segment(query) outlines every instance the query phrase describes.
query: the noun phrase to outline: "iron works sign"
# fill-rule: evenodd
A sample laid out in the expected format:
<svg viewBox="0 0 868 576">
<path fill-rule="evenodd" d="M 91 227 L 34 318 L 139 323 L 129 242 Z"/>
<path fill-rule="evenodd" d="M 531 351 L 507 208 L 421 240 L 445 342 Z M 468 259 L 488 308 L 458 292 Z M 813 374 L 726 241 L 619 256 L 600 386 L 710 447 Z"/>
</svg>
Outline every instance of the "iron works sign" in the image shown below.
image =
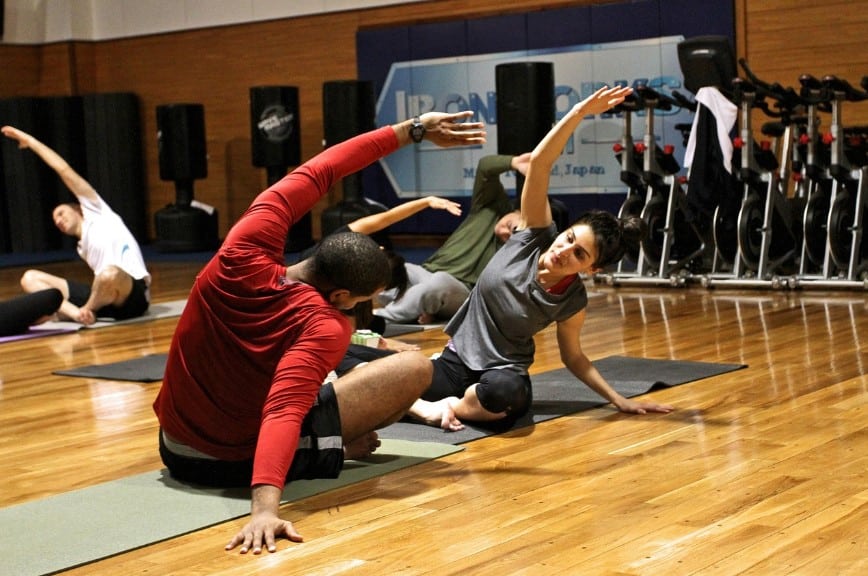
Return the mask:
<svg viewBox="0 0 868 576">
<path fill-rule="evenodd" d="M 554 66 L 556 115 L 558 120 L 575 104 L 603 85 L 647 85 L 663 92 L 682 88 L 683 81 L 677 55 L 677 45 L 684 37 L 675 36 L 623 42 L 574 46 L 542 51 L 522 51 L 393 63 L 377 102 L 376 125 L 389 125 L 428 111 L 455 112 L 472 109 L 476 121 L 484 121 L 488 134 L 487 143 L 482 146 L 453 149 L 442 149 L 427 143 L 403 148 L 383 159 L 381 163 L 397 195 L 406 198 L 433 194 L 444 196 L 470 196 L 477 162 L 481 156 L 497 153 L 495 65 L 511 62 L 551 62 Z M 623 193 L 626 189 L 619 179 L 619 165 L 612 151 L 613 144 L 620 141 L 624 121 L 612 113 L 584 119 L 552 171 L 551 194 L 596 193 Z M 676 145 L 676 158 L 683 159 L 681 136 L 674 129 L 675 123 L 691 121 L 689 111 L 675 109 L 664 113 L 658 112 L 655 130 L 659 141 Z M 641 143 L 644 124 L 642 114 L 633 123 L 633 138 Z M 515 188 L 514 176 L 504 176 L 506 188 Z"/>
</svg>

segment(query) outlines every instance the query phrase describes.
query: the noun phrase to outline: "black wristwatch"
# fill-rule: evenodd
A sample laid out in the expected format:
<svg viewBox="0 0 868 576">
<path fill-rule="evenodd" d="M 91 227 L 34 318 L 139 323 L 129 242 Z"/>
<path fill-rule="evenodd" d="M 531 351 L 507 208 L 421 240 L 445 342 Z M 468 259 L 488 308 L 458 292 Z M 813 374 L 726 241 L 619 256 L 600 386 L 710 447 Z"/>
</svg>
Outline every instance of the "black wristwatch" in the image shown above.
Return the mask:
<svg viewBox="0 0 868 576">
<path fill-rule="evenodd" d="M 416 143 L 420 143 L 423 139 L 426 132 L 425 126 L 421 123 L 420 118 L 417 116 L 412 119 L 412 123 L 409 132 L 411 139 Z"/>
</svg>

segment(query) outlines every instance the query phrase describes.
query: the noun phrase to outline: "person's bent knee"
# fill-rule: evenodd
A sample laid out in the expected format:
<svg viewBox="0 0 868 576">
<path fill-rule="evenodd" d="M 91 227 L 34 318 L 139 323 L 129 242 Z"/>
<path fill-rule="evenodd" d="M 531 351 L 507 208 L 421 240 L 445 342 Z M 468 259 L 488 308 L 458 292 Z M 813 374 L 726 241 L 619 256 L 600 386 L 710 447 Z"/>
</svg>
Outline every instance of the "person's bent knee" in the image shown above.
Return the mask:
<svg viewBox="0 0 868 576">
<path fill-rule="evenodd" d="M 395 354 L 395 357 L 399 358 L 404 368 L 407 372 L 408 385 L 413 386 L 418 390 L 417 396 L 421 394 L 430 384 L 433 377 L 433 365 L 430 359 L 419 351 L 403 351 Z"/>
<path fill-rule="evenodd" d="M 20 281 L 20 285 L 23 290 L 27 292 L 33 292 L 40 288 L 39 287 L 40 279 L 42 274 L 40 271 L 33 269 L 27 269 L 22 275 Z"/>
<path fill-rule="evenodd" d="M 506 370 L 492 370 L 482 375 L 476 387 L 476 394 L 481 406 L 487 411 L 496 414 L 504 413 L 508 417 L 518 417 L 524 414 L 529 410 L 532 399 L 529 377 Z"/>
<path fill-rule="evenodd" d="M 105 283 L 107 285 L 115 286 L 129 278 L 132 280 L 126 272 L 115 266 L 108 266 L 95 276 L 95 282 Z"/>
</svg>

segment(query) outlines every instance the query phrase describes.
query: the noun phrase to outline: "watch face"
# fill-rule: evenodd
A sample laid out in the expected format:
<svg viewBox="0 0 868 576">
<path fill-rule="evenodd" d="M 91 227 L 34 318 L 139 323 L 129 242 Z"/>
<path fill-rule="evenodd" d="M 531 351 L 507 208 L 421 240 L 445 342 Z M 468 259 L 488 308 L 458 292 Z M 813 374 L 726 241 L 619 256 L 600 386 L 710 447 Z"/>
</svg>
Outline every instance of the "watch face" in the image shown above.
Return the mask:
<svg viewBox="0 0 868 576">
<path fill-rule="evenodd" d="M 424 137 L 425 131 L 424 125 L 420 123 L 415 123 L 411 126 L 410 135 L 414 142 L 418 143 L 422 141 Z"/>
</svg>

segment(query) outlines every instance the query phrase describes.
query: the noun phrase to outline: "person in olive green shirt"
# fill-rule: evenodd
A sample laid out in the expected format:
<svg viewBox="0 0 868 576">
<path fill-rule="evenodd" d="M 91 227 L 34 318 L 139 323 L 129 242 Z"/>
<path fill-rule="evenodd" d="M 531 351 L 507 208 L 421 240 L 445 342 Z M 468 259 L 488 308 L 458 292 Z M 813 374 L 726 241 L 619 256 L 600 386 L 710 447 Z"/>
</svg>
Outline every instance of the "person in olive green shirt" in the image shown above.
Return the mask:
<svg viewBox="0 0 868 576">
<path fill-rule="evenodd" d="M 485 266 L 497 250 L 511 235 L 519 220 L 519 214 L 499 179 L 502 173 L 512 170 L 524 175 L 529 161 L 529 152 L 518 156 L 504 155 L 492 155 L 481 158 L 477 167 L 469 214 L 439 249 L 420 265 L 407 263 L 408 288 L 396 299 L 393 291 L 383 292 L 379 298 L 380 307 L 373 312 L 391 323 L 419 323 L 424 324 L 447 320 L 454 314 L 468 295 Z"/>
</svg>

